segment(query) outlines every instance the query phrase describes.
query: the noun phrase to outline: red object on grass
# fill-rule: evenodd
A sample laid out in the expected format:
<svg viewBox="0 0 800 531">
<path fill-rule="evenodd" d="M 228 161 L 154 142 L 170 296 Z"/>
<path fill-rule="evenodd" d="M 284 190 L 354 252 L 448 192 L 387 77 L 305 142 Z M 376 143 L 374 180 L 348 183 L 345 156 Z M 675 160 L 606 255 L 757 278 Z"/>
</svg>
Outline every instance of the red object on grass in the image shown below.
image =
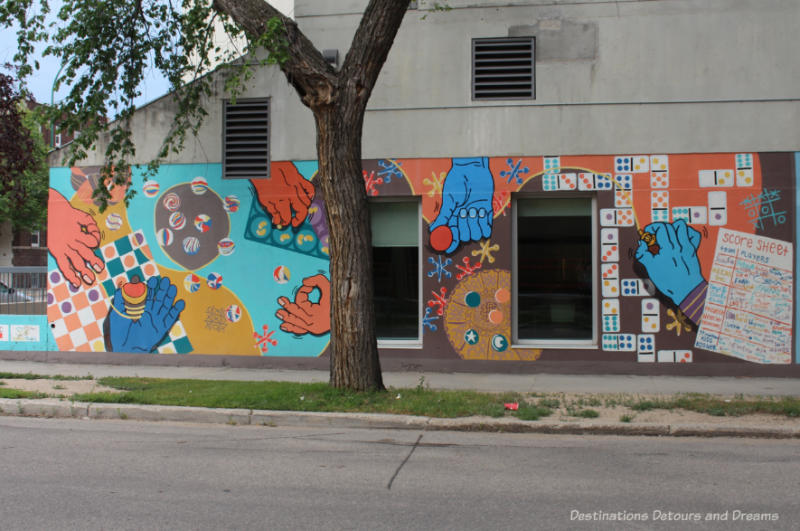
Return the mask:
<svg viewBox="0 0 800 531">
<path fill-rule="evenodd" d="M 519 409 L 519 404 L 518 402 L 514 402 L 512 403 L 504 403 L 505 409 L 507 410 L 511 410 L 515 411 Z"/>
</svg>

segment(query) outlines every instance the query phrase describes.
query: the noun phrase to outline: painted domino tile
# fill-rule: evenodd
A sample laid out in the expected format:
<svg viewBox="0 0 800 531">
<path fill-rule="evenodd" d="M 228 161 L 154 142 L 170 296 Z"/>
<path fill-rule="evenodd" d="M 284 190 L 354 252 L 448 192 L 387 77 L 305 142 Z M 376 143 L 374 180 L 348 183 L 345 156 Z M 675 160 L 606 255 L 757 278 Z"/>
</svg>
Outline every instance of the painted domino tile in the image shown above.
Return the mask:
<svg viewBox="0 0 800 531">
<path fill-rule="evenodd" d="M 631 157 L 632 170 L 630 170 L 634 173 L 645 173 L 650 171 L 650 157 L 647 155 L 635 155 Z"/>
<path fill-rule="evenodd" d="M 653 353 L 637 353 L 637 361 L 641 363 L 651 363 L 655 362 L 655 354 Z"/>
<path fill-rule="evenodd" d="M 700 187 L 732 187 L 734 184 L 734 170 L 728 169 L 718 169 L 716 170 L 699 170 L 698 174 L 699 184 Z"/>
<path fill-rule="evenodd" d="M 641 328 L 643 332 L 660 332 L 660 311 L 659 300 L 652 298 L 646 298 L 641 301 L 642 308 L 641 313 L 642 317 L 641 322 Z"/>
<path fill-rule="evenodd" d="M 636 351 L 636 334 L 602 334 L 601 342 L 603 350 L 610 351 Z"/>
<path fill-rule="evenodd" d="M 606 278 L 602 280 L 601 292 L 603 297 L 615 297 L 619 296 L 620 291 L 619 284 L 619 280 L 615 278 Z"/>
<path fill-rule="evenodd" d="M 619 267 L 618 263 L 602 263 L 601 266 L 601 275 L 603 279 L 619 279 Z"/>
<path fill-rule="evenodd" d="M 600 218 L 601 226 L 610 226 L 614 227 L 627 226 L 634 226 L 633 210 L 630 208 L 610 208 L 608 209 L 600 209 Z"/>
<path fill-rule="evenodd" d="M 630 278 L 626 279 L 621 279 L 621 294 L 624 296 L 640 296 L 649 295 L 642 280 L 637 278 L 633 279 Z"/>
<path fill-rule="evenodd" d="M 629 207 L 633 207 L 633 196 L 631 190 L 621 190 L 615 190 L 615 207 L 622 208 Z"/>
<path fill-rule="evenodd" d="M 630 156 L 616 156 L 614 159 L 614 171 L 618 173 L 623 172 L 628 172 L 632 171 L 632 161 Z"/>
<path fill-rule="evenodd" d="M 545 173 L 542 178 L 543 188 L 544 191 L 555 191 L 576 190 L 578 187 L 578 174 L 574 173 Z"/>
<path fill-rule="evenodd" d="M 669 188 L 669 175 L 668 156 L 664 155 L 651 155 L 650 160 L 650 186 L 654 189 L 665 189 Z"/>
<path fill-rule="evenodd" d="M 556 156 L 547 156 L 543 158 L 543 164 L 544 170 L 548 173 L 557 173 L 557 171 L 561 165 L 560 161 L 560 157 Z"/>
<path fill-rule="evenodd" d="M 578 173 L 578 189 L 583 191 L 598 190 L 608 190 L 612 189 L 612 183 L 610 175 L 605 174 L 587 173 Z"/>
<path fill-rule="evenodd" d="M 657 353 L 657 361 L 661 363 L 691 363 L 693 360 L 693 353 L 689 350 L 659 350 Z"/>
<path fill-rule="evenodd" d="M 688 224 L 695 224 L 699 225 L 706 224 L 708 220 L 706 207 L 702 206 L 693 206 L 689 207 L 676 207 L 672 208 L 672 217 L 674 221 L 681 219 L 685 220 Z"/>
<path fill-rule="evenodd" d="M 613 177 L 614 185 L 614 189 L 632 190 L 632 180 L 633 178 L 631 174 L 615 174 Z"/>
<path fill-rule="evenodd" d="M 577 189 L 578 178 L 576 173 L 561 173 L 563 174 L 558 174 L 559 178 L 559 190 L 573 190 Z"/>
<path fill-rule="evenodd" d="M 602 308 L 603 332 L 619 332 L 620 328 L 619 303 L 619 299 L 615 298 L 607 298 L 602 300 Z"/>
<path fill-rule="evenodd" d="M 753 164 L 753 154 L 736 154 L 735 158 L 736 164 L 736 187 L 746 187 L 754 185 Z"/>
<path fill-rule="evenodd" d="M 601 231 L 601 262 L 619 262 L 619 249 L 618 245 L 619 235 L 618 229 L 614 228 L 603 228 Z"/>
<path fill-rule="evenodd" d="M 646 354 L 655 354 L 655 338 L 654 334 L 639 334 L 637 340 L 637 352 L 639 355 Z"/>
<path fill-rule="evenodd" d="M 708 192 L 708 201 L 709 219 L 708 224 L 712 226 L 723 226 L 727 224 L 727 193 L 724 191 L 715 191 L 711 192 Z"/>
<path fill-rule="evenodd" d="M 665 190 L 651 191 L 651 220 L 654 222 L 669 222 L 670 218 L 669 201 L 669 192 Z"/>
</svg>

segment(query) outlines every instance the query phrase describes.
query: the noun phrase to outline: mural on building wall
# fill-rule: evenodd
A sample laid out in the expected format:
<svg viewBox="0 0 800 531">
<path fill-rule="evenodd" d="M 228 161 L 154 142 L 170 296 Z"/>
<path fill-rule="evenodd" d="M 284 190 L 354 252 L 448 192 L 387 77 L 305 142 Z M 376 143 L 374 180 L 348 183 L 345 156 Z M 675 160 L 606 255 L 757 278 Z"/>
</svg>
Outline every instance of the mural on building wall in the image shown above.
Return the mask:
<svg viewBox="0 0 800 531">
<path fill-rule="evenodd" d="M 648 362 L 707 362 L 739 359 L 760 363 L 792 363 L 794 179 L 794 154 L 723 153 L 719 154 L 499 157 L 369 160 L 364 163 L 365 190 L 370 197 L 421 196 L 424 224 L 422 239 L 422 345 L 432 356 L 468 359 L 531 360 L 603 359 Z M 315 161 L 273 162 L 271 179 L 223 180 L 220 164 L 168 165 L 146 182 L 135 169 L 130 178 L 138 193 L 128 207 L 120 201 L 125 189 L 112 190 L 115 199 L 102 214 L 90 192 L 102 184 L 97 168 L 52 169 L 49 225 L 52 241 L 48 280 L 48 319 L 54 343 L 62 350 L 287 356 L 319 356 L 329 343 L 330 315 L 328 236 L 324 204 L 314 184 Z M 577 351 L 514 345 L 512 302 L 512 193 L 533 197 L 593 196 L 596 202 L 596 347 Z"/>
</svg>

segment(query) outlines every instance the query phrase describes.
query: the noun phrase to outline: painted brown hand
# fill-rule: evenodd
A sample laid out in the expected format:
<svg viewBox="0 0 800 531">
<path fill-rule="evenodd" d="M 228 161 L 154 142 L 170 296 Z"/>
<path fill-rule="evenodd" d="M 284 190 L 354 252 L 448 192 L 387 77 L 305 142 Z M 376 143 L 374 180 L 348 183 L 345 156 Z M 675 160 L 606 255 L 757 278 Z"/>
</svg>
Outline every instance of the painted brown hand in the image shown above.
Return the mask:
<svg viewBox="0 0 800 531">
<path fill-rule="evenodd" d="M 276 162 L 271 165 L 271 175 L 269 179 L 252 179 L 251 181 L 256 191 L 258 201 L 272 217 L 273 224 L 284 226 L 290 225 L 297 227 L 306 219 L 309 207 L 314 198 L 314 186 L 302 176 L 291 162 Z"/>
<path fill-rule="evenodd" d="M 277 302 L 283 307 L 276 312 L 276 316 L 283 321 L 279 328 L 284 331 L 300 335 L 308 333 L 315 335 L 321 335 L 330 332 L 330 281 L 323 275 L 319 274 L 305 279 L 296 294 L 294 302 L 285 297 L 280 297 Z M 317 302 L 310 302 L 309 295 L 315 290 L 319 290 L 319 298 Z"/>
<path fill-rule="evenodd" d="M 54 189 L 50 189 L 48 208 L 48 248 L 64 278 L 76 288 L 80 286 L 82 281 L 90 286 L 95 280 L 95 273 L 103 270 L 105 266 L 102 260 L 91 251 L 99 246 L 101 237 L 100 232 L 93 218 L 87 213 L 72 207 L 66 199 Z"/>
</svg>

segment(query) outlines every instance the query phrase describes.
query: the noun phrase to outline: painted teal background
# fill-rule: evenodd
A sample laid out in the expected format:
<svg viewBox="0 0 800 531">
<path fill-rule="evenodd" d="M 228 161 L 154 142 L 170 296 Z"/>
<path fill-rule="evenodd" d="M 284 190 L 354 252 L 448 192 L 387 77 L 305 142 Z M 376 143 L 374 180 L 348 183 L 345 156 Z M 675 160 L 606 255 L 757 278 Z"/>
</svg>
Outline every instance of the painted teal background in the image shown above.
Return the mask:
<svg viewBox="0 0 800 531">
<path fill-rule="evenodd" d="M 328 260 L 272 247 L 243 238 L 251 205 L 255 200 L 248 179 L 222 179 L 222 164 L 179 164 L 175 165 L 162 165 L 153 179 L 159 183 L 159 194 L 149 199 L 142 191 L 144 180 L 144 168 L 133 168 L 132 183 L 137 192 L 127 208 L 128 221 L 133 231 L 142 230 L 157 266 L 199 275 L 203 280 L 212 272 L 222 275 L 223 285 L 234 293 L 251 315 L 254 331 L 262 333 L 263 324 L 268 326 L 278 344 L 270 347 L 265 355 L 310 357 L 321 355 L 329 341 L 329 334 L 318 336 L 311 335 L 297 336 L 280 330 L 281 320 L 274 315 L 280 307 L 276 300 L 283 295 L 292 300 L 303 279 L 321 273 L 329 276 Z M 235 242 L 235 250 L 230 256 L 218 256 L 203 268 L 190 271 L 177 264 L 158 245 L 155 227 L 155 208 L 169 189 L 178 184 L 191 182 L 196 176 L 205 178 L 211 190 L 221 197 L 236 195 L 240 201 L 239 211 L 229 213 L 230 227 L 229 238 Z M 70 181 L 71 173 L 69 168 L 51 168 L 51 187 L 69 199 L 75 194 Z M 317 172 L 316 160 L 295 163 L 302 176 L 309 179 Z M 290 271 L 290 281 L 281 285 L 274 280 L 273 271 L 282 265 Z M 195 351 L 212 354 L 200 344 L 193 343 Z M 48 255 L 48 271 L 56 268 L 55 260 Z M 55 349 L 55 342 L 50 333 L 44 333 L 51 343 Z M 184 321 L 191 342 L 191 327 Z M 190 295 L 185 302 L 189 307 L 192 303 Z"/>
<path fill-rule="evenodd" d="M 52 338 L 46 316 L 44 315 L 0 315 L 0 325 L 8 325 L 9 329 L 9 338 L 11 335 L 11 325 L 34 325 L 39 327 L 39 341 L 35 342 L 26 342 L 0 341 L 0 349 L 16 350 L 23 351 L 40 351 L 49 350 L 55 347 L 55 343 Z"/>
<path fill-rule="evenodd" d="M 318 337 L 307 334 L 300 337 L 279 330 L 281 322 L 274 314 L 279 308 L 276 300 L 282 295 L 292 299 L 303 278 L 323 272 L 328 276 L 328 261 L 289 251 L 281 250 L 248 240 L 243 237 L 250 207 L 254 199 L 248 179 L 222 179 L 222 164 L 163 165 L 154 179 L 159 182 L 160 192 L 155 198 L 147 198 L 140 190 L 144 181 L 142 169 L 134 170 L 133 181 L 138 191 L 128 208 L 128 220 L 133 230 L 142 229 L 157 264 L 173 269 L 187 271 L 166 255 L 158 244 L 154 224 L 154 208 L 169 188 L 200 176 L 206 179 L 210 188 L 222 198 L 235 194 L 241 202 L 237 212 L 229 213 L 230 225 L 229 237 L 235 242 L 235 250 L 230 256 L 219 256 L 207 265 L 193 272 L 204 279 L 212 272 L 222 274 L 223 285 L 235 294 L 250 313 L 255 331 L 261 334 L 263 324 L 276 331 L 272 338 L 278 340 L 278 346 L 270 346 L 267 356 L 318 356 L 329 342 L 329 334 Z M 273 270 L 282 265 L 289 269 L 291 277 L 287 284 L 278 284 L 273 277 Z M 316 162 L 303 164 L 299 171 L 308 179 L 316 170 Z M 193 344 L 196 350 L 203 352 L 202 345 Z M 186 305 L 192 305 L 191 298 L 187 296 Z"/>
</svg>

